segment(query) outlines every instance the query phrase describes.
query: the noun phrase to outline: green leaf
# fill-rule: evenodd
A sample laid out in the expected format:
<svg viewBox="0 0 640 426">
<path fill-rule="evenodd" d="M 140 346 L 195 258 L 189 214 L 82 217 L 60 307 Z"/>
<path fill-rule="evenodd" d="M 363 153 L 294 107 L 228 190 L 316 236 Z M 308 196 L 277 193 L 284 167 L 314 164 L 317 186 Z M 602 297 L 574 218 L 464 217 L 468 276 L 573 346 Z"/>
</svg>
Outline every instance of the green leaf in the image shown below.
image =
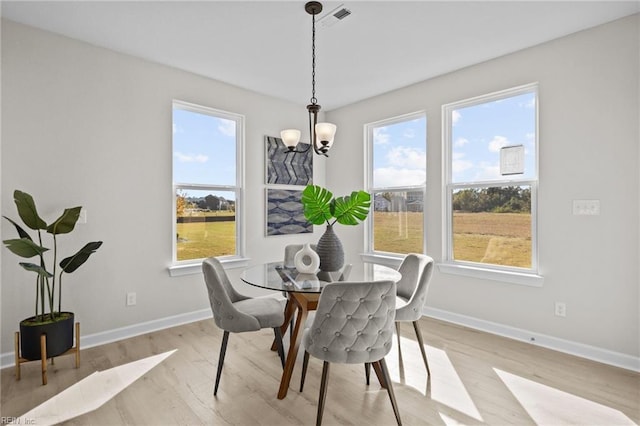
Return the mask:
<svg viewBox="0 0 640 426">
<path fill-rule="evenodd" d="M 47 225 L 45 221 L 39 217 L 33 198 L 28 193 L 16 190 L 14 192 L 14 200 L 20 217 L 26 226 L 33 230 L 46 229 Z"/>
<path fill-rule="evenodd" d="M 50 249 L 38 245 L 34 243 L 31 239 L 27 238 L 22 238 L 20 239 L 12 239 L 4 240 L 3 242 L 10 251 L 17 255 L 21 257 L 30 258 L 41 254 L 45 252 Z"/>
<path fill-rule="evenodd" d="M 2 216 L 14 225 L 17 231 L 20 238 L 24 238 L 26 239 L 33 240 L 32 239 L 28 233 L 14 221 L 6 216 Z"/>
<path fill-rule="evenodd" d="M 308 185 L 303 191 L 301 201 L 304 208 L 304 214 L 307 220 L 315 225 L 320 225 L 328 222 L 333 216 L 331 212 L 331 201 L 333 194 L 326 189 L 315 185 Z"/>
<path fill-rule="evenodd" d="M 86 262 L 90 255 L 94 253 L 102 245 L 102 241 L 97 241 L 88 243 L 75 254 L 62 260 L 59 265 L 65 273 L 69 273 L 73 272 Z"/>
<path fill-rule="evenodd" d="M 37 265 L 32 263 L 20 262 L 19 264 L 26 270 L 35 272 L 42 276 L 49 278 L 53 277 L 53 275 L 47 271 L 41 265 Z"/>
<path fill-rule="evenodd" d="M 46 228 L 48 233 L 56 235 L 61 234 L 65 234 L 71 232 L 74 228 L 80 214 L 81 208 L 80 206 L 76 207 L 70 208 L 64 210 L 63 214 L 50 225 Z"/>
<path fill-rule="evenodd" d="M 335 199 L 333 215 L 334 215 L 338 223 L 346 225 L 356 225 L 367 218 L 370 209 L 371 197 L 369 193 L 361 190 L 352 192 L 350 196 L 339 197 Z"/>
</svg>

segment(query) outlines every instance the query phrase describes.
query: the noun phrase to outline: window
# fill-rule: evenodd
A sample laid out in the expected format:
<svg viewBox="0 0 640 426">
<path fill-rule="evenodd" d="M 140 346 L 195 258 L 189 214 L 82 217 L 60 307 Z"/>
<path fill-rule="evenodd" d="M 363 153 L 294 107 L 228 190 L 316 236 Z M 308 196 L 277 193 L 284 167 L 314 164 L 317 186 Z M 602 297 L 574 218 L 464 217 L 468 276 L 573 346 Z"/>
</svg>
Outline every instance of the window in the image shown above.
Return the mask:
<svg viewBox="0 0 640 426">
<path fill-rule="evenodd" d="M 377 253 L 404 254 L 412 252 L 423 253 L 425 249 L 424 205 L 426 186 L 426 117 L 424 113 L 414 113 L 366 125 L 368 173 L 367 186 L 373 198 L 373 207 L 369 222 L 368 235 L 368 251 Z"/>
<path fill-rule="evenodd" d="M 239 257 L 244 253 L 237 218 L 241 217 L 243 116 L 178 101 L 173 101 L 173 184 L 174 204 L 173 261 L 174 265 L 193 263 L 207 257 L 213 256 L 231 259 Z"/>
<path fill-rule="evenodd" d="M 536 197 L 538 180 L 537 149 L 537 85 L 533 84 L 443 106 L 444 136 L 446 148 L 445 175 L 445 263 L 465 265 L 508 272 L 531 274 L 537 273 L 536 220 Z"/>
</svg>

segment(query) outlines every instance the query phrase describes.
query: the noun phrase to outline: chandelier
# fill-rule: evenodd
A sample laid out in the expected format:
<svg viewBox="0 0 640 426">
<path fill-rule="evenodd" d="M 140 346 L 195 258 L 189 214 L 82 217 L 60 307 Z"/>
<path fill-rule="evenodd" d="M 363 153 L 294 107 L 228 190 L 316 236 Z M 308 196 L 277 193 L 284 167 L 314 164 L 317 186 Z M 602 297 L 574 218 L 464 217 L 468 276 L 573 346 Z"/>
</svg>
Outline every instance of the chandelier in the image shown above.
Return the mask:
<svg viewBox="0 0 640 426">
<path fill-rule="evenodd" d="M 302 153 L 308 151 L 312 146 L 316 154 L 328 157 L 327 153 L 332 146 L 336 130 L 336 125 L 331 123 L 323 122 L 317 122 L 317 115 L 321 108 L 317 101 L 315 94 L 315 65 L 316 61 L 315 46 L 315 31 L 316 15 L 322 11 L 322 3 L 315 1 L 311 1 L 305 4 L 305 9 L 312 17 L 312 95 L 310 99 L 310 103 L 307 107 L 309 118 L 309 129 L 311 141 L 309 145 L 305 150 L 295 150 L 300 140 L 301 133 L 298 129 L 288 129 L 281 131 L 281 137 L 287 149 L 286 153 L 293 152 Z"/>
</svg>

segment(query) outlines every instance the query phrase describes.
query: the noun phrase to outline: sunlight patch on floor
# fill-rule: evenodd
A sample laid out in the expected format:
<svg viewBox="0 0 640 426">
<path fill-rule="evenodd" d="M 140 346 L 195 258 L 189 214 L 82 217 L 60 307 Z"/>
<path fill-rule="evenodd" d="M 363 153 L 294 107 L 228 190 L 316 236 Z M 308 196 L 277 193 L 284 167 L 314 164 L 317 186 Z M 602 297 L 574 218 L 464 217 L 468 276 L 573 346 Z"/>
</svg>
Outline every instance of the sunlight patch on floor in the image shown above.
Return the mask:
<svg viewBox="0 0 640 426">
<path fill-rule="evenodd" d="M 635 425 L 635 423 L 620 411 L 537 382 L 494 368 L 494 370 L 503 382 L 536 424 L 543 425 L 579 424 L 600 425 Z"/>
<path fill-rule="evenodd" d="M 175 352 L 177 349 L 106 370 L 92 374 L 26 413 L 16 420 L 16 424 L 35 424 L 39 426 L 54 425 L 97 409 L 110 400 L 123 390 Z"/>
</svg>

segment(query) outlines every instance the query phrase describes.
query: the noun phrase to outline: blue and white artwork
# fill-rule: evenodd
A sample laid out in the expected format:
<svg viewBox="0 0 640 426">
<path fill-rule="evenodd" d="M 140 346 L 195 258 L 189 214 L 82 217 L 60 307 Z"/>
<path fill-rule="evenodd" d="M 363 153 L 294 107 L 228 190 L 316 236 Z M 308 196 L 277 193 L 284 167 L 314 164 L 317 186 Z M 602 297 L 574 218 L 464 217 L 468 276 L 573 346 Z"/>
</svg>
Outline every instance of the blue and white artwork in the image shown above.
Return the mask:
<svg viewBox="0 0 640 426">
<path fill-rule="evenodd" d="M 272 189 L 267 189 L 266 195 L 267 199 L 267 213 L 266 236 L 308 233 L 313 233 L 313 225 L 305 219 L 303 212 L 303 206 L 301 202 L 302 190 Z"/>
<path fill-rule="evenodd" d="M 288 152 L 286 147 L 280 138 L 275 137 L 265 136 L 266 152 L 266 176 L 267 184 L 298 185 L 307 185 L 312 183 L 313 173 L 313 150 L 309 149 L 309 144 L 299 143 L 295 150 L 300 151 L 307 149 L 306 152 Z"/>
</svg>

